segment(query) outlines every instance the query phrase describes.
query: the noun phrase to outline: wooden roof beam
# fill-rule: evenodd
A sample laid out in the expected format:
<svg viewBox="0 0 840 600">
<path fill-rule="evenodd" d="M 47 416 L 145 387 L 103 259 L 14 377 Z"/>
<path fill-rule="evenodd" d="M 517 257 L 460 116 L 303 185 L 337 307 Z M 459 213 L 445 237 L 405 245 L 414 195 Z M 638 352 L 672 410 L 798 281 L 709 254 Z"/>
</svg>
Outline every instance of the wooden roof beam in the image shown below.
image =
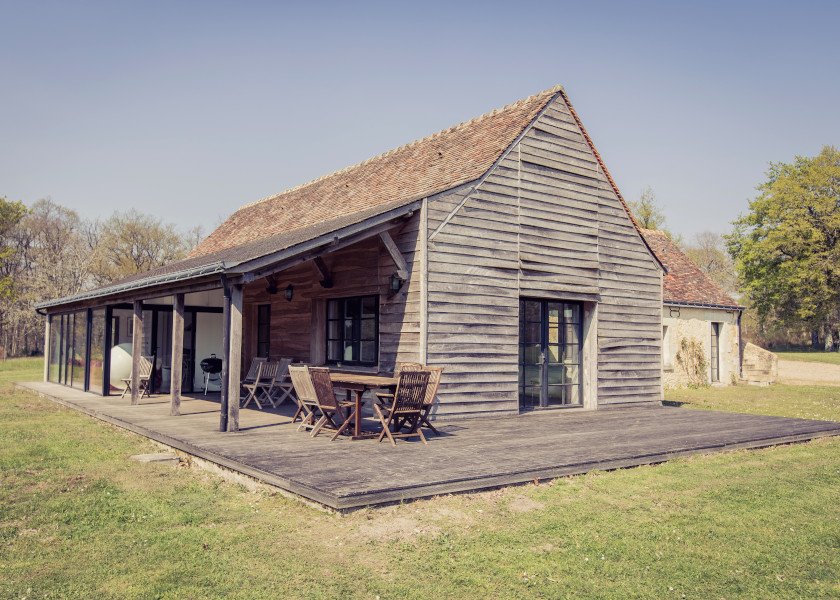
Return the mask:
<svg viewBox="0 0 840 600">
<path fill-rule="evenodd" d="M 404 281 L 408 279 L 408 266 L 402 254 L 388 231 L 384 231 L 379 234 L 379 236 L 390 255 L 397 269 L 397 276 Z"/>
<path fill-rule="evenodd" d="M 313 260 L 313 264 L 320 277 L 320 286 L 327 289 L 332 288 L 333 284 L 332 274 L 323 260 L 320 256 L 316 256 Z"/>
</svg>

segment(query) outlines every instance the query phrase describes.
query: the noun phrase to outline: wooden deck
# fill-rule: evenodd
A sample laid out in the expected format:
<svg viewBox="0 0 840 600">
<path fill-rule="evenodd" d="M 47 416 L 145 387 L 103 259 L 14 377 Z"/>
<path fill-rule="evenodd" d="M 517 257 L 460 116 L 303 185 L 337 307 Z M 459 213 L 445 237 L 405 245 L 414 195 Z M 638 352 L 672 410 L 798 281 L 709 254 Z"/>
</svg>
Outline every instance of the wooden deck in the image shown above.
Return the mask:
<svg viewBox="0 0 840 600">
<path fill-rule="evenodd" d="M 168 396 L 144 398 L 139 406 L 130 406 L 128 399 L 105 398 L 53 384 L 37 382 L 19 385 L 82 412 L 335 509 L 347 509 L 441 494 L 481 489 L 591 471 L 649 464 L 693 453 L 768 446 L 840 434 L 840 423 L 654 406 L 606 409 L 592 412 L 547 411 L 519 416 L 465 420 L 436 424 L 444 435 L 431 436 L 427 448 L 418 441 L 401 441 L 396 448 L 374 440 L 330 442 L 326 435 L 313 439 L 290 424 L 290 410 L 264 411 L 245 409 L 241 412 L 241 433 L 219 433 L 218 401 L 197 396 L 185 397 L 181 403 L 182 416 L 170 418 Z"/>
</svg>

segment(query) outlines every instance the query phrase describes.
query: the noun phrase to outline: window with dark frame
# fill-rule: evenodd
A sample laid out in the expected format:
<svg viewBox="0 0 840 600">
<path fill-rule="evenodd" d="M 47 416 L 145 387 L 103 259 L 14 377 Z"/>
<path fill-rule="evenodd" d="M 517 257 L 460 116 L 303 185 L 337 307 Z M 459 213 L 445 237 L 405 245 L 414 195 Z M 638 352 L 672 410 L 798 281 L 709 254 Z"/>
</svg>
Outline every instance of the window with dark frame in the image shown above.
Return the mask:
<svg viewBox="0 0 840 600">
<path fill-rule="evenodd" d="M 270 356 L 270 326 L 271 304 L 262 304 L 257 306 L 257 356 L 267 358 Z"/>
<path fill-rule="evenodd" d="M 327 363 L 332 364 L 373 366 L 378 363 L 378 314 L 379 298 L 375 295 L 332 299 L 327 301 L 327 320 L 326 351 Z"/>
<path fill-rule="evenodd" d="M 711 382 L 720 382 L 720 362 L 719 358 L 720 352 L 720 323 L 712 322 L 711 325 L 711 350 L 710 354 L 711 370 Z"/>
</svg>

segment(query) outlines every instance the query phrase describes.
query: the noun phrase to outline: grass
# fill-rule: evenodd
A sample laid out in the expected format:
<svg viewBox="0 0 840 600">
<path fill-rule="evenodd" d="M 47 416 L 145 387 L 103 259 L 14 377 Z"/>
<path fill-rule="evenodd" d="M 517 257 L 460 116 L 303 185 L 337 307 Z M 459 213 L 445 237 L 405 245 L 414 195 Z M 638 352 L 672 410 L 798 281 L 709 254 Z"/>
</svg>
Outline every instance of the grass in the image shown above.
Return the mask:
<svg viewBox="0 0 840 600">
<path fill-rule="evenodd" d="M 704 388 L 665 390 L 665 400 L 672 402 L 677 402 L 687 407 L 722 411 L 812 419 L 840 421 L 840 387 L 818 386 L 804 386 L 778 384 L 768 387 L 741 385 L 718 388 L 708 387 Z"/>
<path fill-rule="evenodd" d="M 782 352 L 776 352 L 780 360 L 784 360 L 804 362 L 817 362 L 838 365 L 840 365 L 840 352 L 799 351 L 786 351 Z"/>
<path fill-rule="evenodd" d="M 337 515 L 314 510 L 283 496 L 249 492 L 196 470 L 127 461 L 129 455 L 155 449 L 148 441 L 8 387 L 8 380 L 38 378 L 39 364 L 10 361 L 0 366 L 0 598 L 564 598 L 827 598 L 840 596 L 840 526 L 838 522 L 840 439 L 824 439 L 792 446 L 691 457 L 655 466 L 565 478 L 552 483 L 431 499 L 394 507 Z M 829 395 L 820 411 L 826 417 L 838 414 L 840 400 Z M 805 403 L 791 412 L 818 413 L 813 403 L 791 395 L 785 403 Z M 722 389 L 699 390 L 691 403 L 701 406 L 700 393 L 711 403 Z M 742 409 L 731 397 L 717 408 Z M 774 395 L 782 386 L 763 391 Z"/>
</svg>

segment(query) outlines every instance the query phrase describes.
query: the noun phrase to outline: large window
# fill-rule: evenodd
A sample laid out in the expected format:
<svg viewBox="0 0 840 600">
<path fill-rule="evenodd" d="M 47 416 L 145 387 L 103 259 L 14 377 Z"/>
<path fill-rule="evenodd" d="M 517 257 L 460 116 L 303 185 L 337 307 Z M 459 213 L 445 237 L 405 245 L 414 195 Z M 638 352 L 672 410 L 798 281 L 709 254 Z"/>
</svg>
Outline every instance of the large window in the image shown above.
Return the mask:
<svg viewBox="0 0 840 600">
<path fill-rule="evenodd" d="M 268 358 L 270 355 L 270 326 L 271 304 L 262 304 L 257 306 L 257 356 Z"/>
<path fill-rule="evenodd" d="M 378 296 L 368 296 L 334 299 L 327 301 L 327 362 L 333 364 L 360 365 L 376 365 L 378 361 Z"/>
<path fill-rule="evenodd" d="M 719 358 L 720 350 L 720 323 L 713 322 L 711 325 L 711 350 L 710 354 L 711 362 L 711 382 L 720 382 L 720 362 Z"/>
</svg>

